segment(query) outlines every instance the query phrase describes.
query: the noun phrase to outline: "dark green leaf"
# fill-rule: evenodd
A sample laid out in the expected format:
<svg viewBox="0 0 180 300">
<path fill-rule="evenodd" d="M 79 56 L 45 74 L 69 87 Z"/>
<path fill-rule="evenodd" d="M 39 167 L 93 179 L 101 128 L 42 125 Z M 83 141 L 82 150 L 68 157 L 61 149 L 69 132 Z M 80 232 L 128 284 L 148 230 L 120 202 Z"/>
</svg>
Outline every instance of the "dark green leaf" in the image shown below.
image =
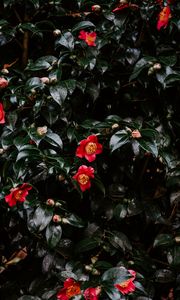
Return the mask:
<svg viewBox="0 0 180 300">
<path fill-rule="evenodd" d="M 174 239 L 172 235 L 173 234 L 161 234 L 157 235 L 154 241 L 153 247 L 164 247 L 162 246 L 166 247 L 171 246 L 174 244 Z"/>
<path fill-rule="evenodd" d="M 78 23 L 72 28 L 72 32 L 78 31 L 83 29 L 87 28 L 91 27 L 89 28 L 93 27 L 94 29 L 95 26 L 92 22 L 88 21 L 83 21 Z"/>
<path fill-rule="evenodd" d="M 98 247 L 99 246 L 99 242 L 96 240 L 92 238 L 88 238 L 81 240 L 76 246 L 76 251 L 77 253 L 81 253 L 84 252 L 89 251 Z"/>
<path fill-rule="evenodd" d="M 50 87 L 50 93 L 53 99 L 61 106 L 66 98 L 67 96 L 67 90 L 66 86 L 62 83 L 60 83 L 55 85 L 54 85 Z"/>
<path fill-rule="evenodd" d="M 124 145 L 129 142 L 129 138 L 128 134 L 125 130 L 122 130 L 118 131 L 111 137 L 110 142 L 110 148 L 112 152 L 116 150 L 117 149 L 118 149 Z"/>
<path fill-rule="evenodd" d="M 56 246 L 59 242 L 61 238 L 62 234 L 62 229 L 60 225 L 48 225 L 46 229 L 46 239 L 49 247 L 53 248 L 56 247 Z"/>
<path fill-rule="evenodd" d="M 52 218 L 53 214 L 53 212 L 48 210 L 41 207 L 38 207 L 35 211 L 33 218 L 33 221 L 36 227 L 39 232 L 43 230 L 50 222 Z"/>
</svg>

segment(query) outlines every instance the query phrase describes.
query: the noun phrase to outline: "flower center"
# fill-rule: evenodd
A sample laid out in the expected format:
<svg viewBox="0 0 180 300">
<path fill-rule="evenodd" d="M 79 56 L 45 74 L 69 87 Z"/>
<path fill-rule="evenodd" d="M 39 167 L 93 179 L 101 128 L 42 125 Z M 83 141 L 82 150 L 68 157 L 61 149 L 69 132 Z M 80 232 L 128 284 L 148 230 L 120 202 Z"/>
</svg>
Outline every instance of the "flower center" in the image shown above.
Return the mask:
<svg viewBox="0 0 180 300">
<path fill-rule="evenodd" d="M 74 285 L 69 287 L 68 287 L 66 291 L 66 295 L 69 299 L 70 298 L 76 295 L 80 294 L 81 291 L 79 286 L 78 285 Z"/>
<path fill-rule="evenodd" d="M 88 155 L 94 154 L 96 152 L 97 148 L 97 147 L 96 143 L 91 142 L 87 143 L 87 145 L 85 146 L 85 150 Z"/>
<path fill-rule="evenodd" d="M 20 200 L 21 198 L 21 196 L 23 192 L 24 191 L 20 190 L 15 193 L 15 198 L 16 200 Z"/>
<path fill-rule="evenodd" d="M 78 182 L 82 185 L 83 185 L 87 184 L 89 180 L 89 176 L 85 174 L 80 174 L 78 177 Z"/>
<path fill-rule="evenodd" d="M 125 288 L 129 285 L 130 280 L 125 280 L 127 281 L 123 281 L 123 282 L 118 284 L 120 287 Z"/>
</svg>

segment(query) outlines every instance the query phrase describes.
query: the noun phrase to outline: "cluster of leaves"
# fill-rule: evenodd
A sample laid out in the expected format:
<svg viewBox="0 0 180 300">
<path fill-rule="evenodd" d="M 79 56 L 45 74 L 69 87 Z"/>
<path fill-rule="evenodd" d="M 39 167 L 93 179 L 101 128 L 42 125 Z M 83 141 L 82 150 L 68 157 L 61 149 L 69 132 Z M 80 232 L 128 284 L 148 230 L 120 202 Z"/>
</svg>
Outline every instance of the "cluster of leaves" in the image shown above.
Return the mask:
<svg viewBox="0 0 180 300">
<path fill-rule="evenodd" d="M 101 286 L 102 291 L 97 297 L 89 300 L 106 299 L 116 300 L 123 299 L 180 299 L 180 227 L 179 223 L 180 177 L 180 162 L 179 158 L 180 140 L 179 106 L 180 56 L 179 40 L 180 34 L 180 5 L 177 1 L 135 0 L 131 2 L 126 1 L 100 0 L 95 1 L 83 0 L 66 1 L 62 0 L 2 0 L 0 6 L 0 70 L 0 211 L 1 217 L 0 268 L 2 296 L 6 300 L 22 300 L 57 299 L 57 295 L 67 277 L 82 282 L 84 288 Z M 84 157 L 77 157 L 77 144 L 91 135 L 96 135 L 104 150 L 91 162 Z M 82 164 L 92 168 L 95 172 L 87 191 L 83 191 L 73 178 Z M 135 292 L 124 295 L 115 288 L 115 284 L 129 280 L 128 269 L 136 271 Z M 16 196 L 25 182 L 32 187 L 24 202 L 11 207 L 6 203 L 7 195 Z M 157 26 L 163 7 L 170 7 L 171 13 L 163 26 Z M 84 299 L 82 295 L 76 295 L 74 299 Z"/>
</svg>

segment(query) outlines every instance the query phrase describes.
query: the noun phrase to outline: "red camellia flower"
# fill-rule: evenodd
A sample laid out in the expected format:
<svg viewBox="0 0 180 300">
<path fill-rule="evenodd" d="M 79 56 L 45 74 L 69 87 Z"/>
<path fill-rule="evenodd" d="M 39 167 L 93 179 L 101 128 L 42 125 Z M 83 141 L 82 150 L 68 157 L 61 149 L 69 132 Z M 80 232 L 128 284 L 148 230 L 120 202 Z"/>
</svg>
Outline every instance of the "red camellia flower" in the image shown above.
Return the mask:
<svg viewBox="0 0 180 300">
<path fill-rule="evenodd" d="M 80 141 L 79 145 L 76 151 L 76 156 L 80 157 L 81 158 L 85 157 L 90 163 L 96 159 L 96 155 L 101 153 L 102 151 L 102 145 L 98 143 L 98 139 L 96 135 L 91 135 L 87 137 L 88 138 L 81 141 Z"/>
<path fill-rule="evenodd" d="M 115 10 L 114 8 L 112 12 L 115 12 L 120 11 L 126 8 L 129 8 L 129 4 L 128 3 L 126 4 L 122 4 L 115 8 Z"/>
<path fill-rule="evenodd" d="M 134 283 L 132 282 L 134 281 L 136 276 L 136 272 L 132 270 L 128 270 L 129 272 L 132 276 L 133 277 L 124 281 L 114 285 L 123 295 L 133 292 L 134 292 L 135 288 L 136 288 Z"/>
<path fill-rule="evenodd" d="M 96 288 L 91 287 L 87 288 L 84 292 L 84 294 L 83 294 L 86 300 L 97 300 L 99 299 L 98 295 L 100 294 L 101 290 L 101 288 L 99 287 L 94 287 Z"/>
<path fill-rule="evenodd" d="M 88 46 L 96 46 L 95 41 L 97 36 L 98 35 L 94 32 L 89 33 L 83 30 L 81 30 L 79 36 L 79 38 L 85 41 Z"/>
<path fill-rule="evenodd" d="M 8 82 L 5 78 L 1 77 L 0 78 L 0 88 L 6 88 L 8 86 Z"/>
<path fill-rule="evenodd" d="M 71 278 L 67 278 L 69 279 L 66 279 L 64 283 L 64 287 L 59 291 L 57 295 L 57 299 L 62 300 L 68 300 L 74 296 L 79 295 L 81 293 L 80 284 L 73 279 Z"/>
<path fill-rule="evenodd" d="M 5 122 L 5 114 L 2 103 L 0 103 L 0 124 L 4 124 Z"/>
<path fill-rule="evenodd" d="M 83 165 L 79 167 L 78 172 L 73 176 L 73 180 L 74 178 L 78 183 L 80 187 L 83 193 L 87 188 L 88 190 L 91 186 L 90 178 L 94 178 L 94 168 L 90 167 L 85 166 L 87 165 Z"/>
<path fill-rule="evenodd" d="M 10 207 L 15 206 L 17 202 L 24 202 L 26 200 L 26 196 L 27 196 L 29 192 L 32 188 L 29 184 L 25 183 L 23 183 L 20 187 L 12 188 L 10 191 L 11 193 L 5 196 L 5 200 L 9 205 Z"/>
<path fill-rule="evenodd" d="M 167 27 L 169 20 L 171 17 L 171 10 L 169 6 L 167 6 L 163 8 L 159 14 L 158 19 L 157 25 L 157 29 L 160 30 L 162 27 L 165 28 Z"/>
</svg>

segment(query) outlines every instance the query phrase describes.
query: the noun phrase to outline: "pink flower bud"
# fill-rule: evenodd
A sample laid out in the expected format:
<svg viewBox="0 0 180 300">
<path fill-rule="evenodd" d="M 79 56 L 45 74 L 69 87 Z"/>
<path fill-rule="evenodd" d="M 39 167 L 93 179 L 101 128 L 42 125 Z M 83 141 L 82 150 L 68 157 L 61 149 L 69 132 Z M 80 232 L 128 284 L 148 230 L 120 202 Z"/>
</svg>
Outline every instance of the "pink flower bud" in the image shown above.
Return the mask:
<svg viewBox="0 0 180 300">
<path fill-rule="evenodd" d="M 9 83 L 8 82 L 5 78 L 1 77 L 0 78 L 0 88 L 6 88 L 7 87 Z"/>
<path fill-rule="evenodd" d="M 131 134 L 131 136 L 134 138 L 138 138 L 136 139 L 141 138 L 141 132 L 140 134 L 139 130 L 135 129 L 137 130 L 133 130 Z"/>
</svg>

